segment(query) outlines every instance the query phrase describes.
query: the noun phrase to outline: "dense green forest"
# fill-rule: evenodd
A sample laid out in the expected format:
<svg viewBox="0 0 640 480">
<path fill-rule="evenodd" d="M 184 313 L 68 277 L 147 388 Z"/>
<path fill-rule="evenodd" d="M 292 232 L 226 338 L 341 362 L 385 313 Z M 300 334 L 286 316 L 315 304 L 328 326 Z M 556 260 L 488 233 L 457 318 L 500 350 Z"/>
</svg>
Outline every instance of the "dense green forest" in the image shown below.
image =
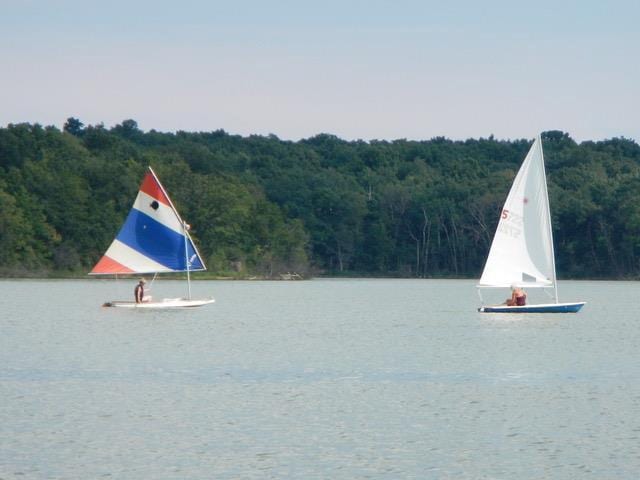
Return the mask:
<svg viewBox="0 0 640 480">
<path fill-rule="evenodd" d="M 414 277 L 479 276 L 509 187 L 530 146 L 531 140 L 500 141 L 493 138 L 459 141 L 437 138 L 426 141 L 345 141 L 327 133 L 296 142 L 279 140 L 276 136 L 234 136 L 223 131 L 166 133 L 140 130 L 133 119 L 108 129 L 101 125 L 85 126 L 79 119 L 68 118 L 63 130 L 32 124 L 11 124 L 0 130 L 0 275 L 80 274 L 89 270 L 109 245 L 130 208 L 147 165 L 153 166 L 183 217 L 193 225 L 192 234 L 210 270 L 216 274 L 275 277 L 281 273 L 378 275 Z M 640 146 L 631 140 L 618 138 L 577 144 L 567 133 L 552 131 L 543 134 L 559 276 L 577 278 L 636 278 L 640 272 Z"/>
</svg>

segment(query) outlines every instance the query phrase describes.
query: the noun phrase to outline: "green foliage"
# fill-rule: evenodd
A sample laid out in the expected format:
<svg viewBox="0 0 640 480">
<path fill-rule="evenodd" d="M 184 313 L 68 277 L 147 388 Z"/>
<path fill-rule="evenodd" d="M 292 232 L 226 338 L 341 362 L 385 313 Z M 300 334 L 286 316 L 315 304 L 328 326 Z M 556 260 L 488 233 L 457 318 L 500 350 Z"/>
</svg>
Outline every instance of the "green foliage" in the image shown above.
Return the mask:
<svg viewBox="0 0 640 480">
<path fill-rule="evenodd" d="M 72 117 L 68 118 L 63 127 L 63 131 L 75 136 L 79 136 L 82 135 L 83 131 L 84 124 L 79 120 L 75 118 Z"/>
<path fill-rule="evenodd" d="M 77 273 L 89 270 L 111 242 L 128 212 L 146 167 L 152 165 L 166 186 L 183 217 L 193 225 L 192 234 L 211 271 L 225 275 L 256 275 L 276 277 L 285 272 L 415 276 L 478 276 L 486 258 L 504 198 L 531 142 L 526 140 L 504 141 L 489 139 L 453 141 L 441 137 L 426 141 L 345 141 L 327 133 L 297 142 L 283 141 L 272 135 L 241 137 L 222 132 L 176 133 L 142 132 L 131 118 L 108 130 L 103 125 L 86 125 L 70 116 L 62 130 L 23 123 L 0 129 L 0 273 L 17 274 L 46 270 Z M 625 138 L 578 144 L 564 132 L 552 131 L 543 133 L 559 274 L 576 277 L 636 277 L 640 272 L 640 146 Z"/>
</svg>

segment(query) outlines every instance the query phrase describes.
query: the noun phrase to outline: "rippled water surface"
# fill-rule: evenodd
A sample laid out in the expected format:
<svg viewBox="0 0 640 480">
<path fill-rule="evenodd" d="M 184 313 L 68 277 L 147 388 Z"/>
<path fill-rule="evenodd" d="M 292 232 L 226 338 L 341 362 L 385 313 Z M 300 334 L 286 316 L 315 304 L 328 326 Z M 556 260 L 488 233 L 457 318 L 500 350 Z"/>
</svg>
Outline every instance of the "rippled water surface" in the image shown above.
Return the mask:
<svg viewBox="0 0 640 480">
<path fill-rule="evenodd" d="M 238 478 L 355 479 L 360 478 L 477 479 L 634 479 L 640 470 L 640 317 L 636 303 L 640 285 L 632 282 L 561 282 L 561 299 L 589 301 L 580 314 L 494 315 L 475 312 L 478 302 L 473 281 L 367 280 L 319 280 L 299 282 L 194 282 L 194 296 L 216 296 L 216 304 L 198 309 L 156 312 L 99 308 L 105 300 L 133 296 L 134 281 L 0 281 L 0 479 L 171 479 Z M 181 282 L 165 281 L 154 284 L 154 296 L 180 296 L 186 290 Z"/>
</svg>

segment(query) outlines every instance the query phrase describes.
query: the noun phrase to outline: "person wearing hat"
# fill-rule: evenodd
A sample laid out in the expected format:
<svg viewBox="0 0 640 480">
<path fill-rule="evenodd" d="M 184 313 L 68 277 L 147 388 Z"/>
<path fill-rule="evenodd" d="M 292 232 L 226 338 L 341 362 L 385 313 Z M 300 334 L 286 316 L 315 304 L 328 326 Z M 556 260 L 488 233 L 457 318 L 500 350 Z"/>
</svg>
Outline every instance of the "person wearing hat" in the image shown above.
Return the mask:
<svg viewBox="0 0 640 480">
<path fill-rule="evenodd" d="M 139 282 L 136 286 L 134 290 L 135 302 L 137 303 L 141 303 L 146 300 L 144 296 L 144 286 L 146 282 L 144 278 L 141 278 Z"/>
</svg>

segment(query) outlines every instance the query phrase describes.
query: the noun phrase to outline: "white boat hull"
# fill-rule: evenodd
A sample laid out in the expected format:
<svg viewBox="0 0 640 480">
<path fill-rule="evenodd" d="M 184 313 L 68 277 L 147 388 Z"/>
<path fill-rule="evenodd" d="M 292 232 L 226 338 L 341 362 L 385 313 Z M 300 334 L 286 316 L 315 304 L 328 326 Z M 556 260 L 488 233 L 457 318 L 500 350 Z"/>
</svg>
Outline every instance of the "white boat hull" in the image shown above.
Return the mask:
<svg viewBox="0 0 640 480">
<path fill-rule="evenodd" d="M 189 308 L 198 307 L 209 304 L 214 303 L 215 299 L 211 298 L 207 299 L 195 299 L 173 298 L 156 301 L 138 303 L 131 301 L 112 301 L 104 303 L 103 307 L 131 308 L 138 309 L 161 309 L 184 308 Z"/>
</svg>

